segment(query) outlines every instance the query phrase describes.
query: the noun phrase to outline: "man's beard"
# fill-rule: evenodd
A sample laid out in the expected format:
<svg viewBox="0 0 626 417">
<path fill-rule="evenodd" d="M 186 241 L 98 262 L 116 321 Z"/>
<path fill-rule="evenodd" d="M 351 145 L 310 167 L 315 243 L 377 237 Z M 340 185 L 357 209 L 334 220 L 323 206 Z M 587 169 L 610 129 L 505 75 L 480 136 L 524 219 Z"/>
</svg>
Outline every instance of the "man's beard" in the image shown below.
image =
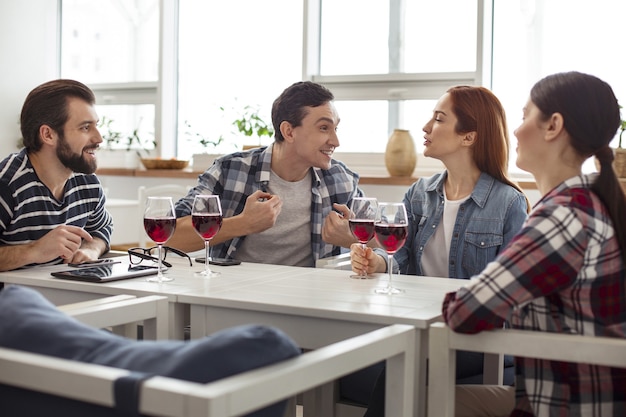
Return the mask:
<svg viewBox="0 0 626 417">
<path fill-rule="evenodd" d="M 59 139 L 56 153 L 58 158 L 64 166 L 77 173 L 92 174 L 97 170 L 97 164 L 95 159 L 88 159 L 83 156 L 83 151 L 79 154 L 74 154 L 68 143 L 65 139 L 63 133 L 59 133 Z"/>
</svg>

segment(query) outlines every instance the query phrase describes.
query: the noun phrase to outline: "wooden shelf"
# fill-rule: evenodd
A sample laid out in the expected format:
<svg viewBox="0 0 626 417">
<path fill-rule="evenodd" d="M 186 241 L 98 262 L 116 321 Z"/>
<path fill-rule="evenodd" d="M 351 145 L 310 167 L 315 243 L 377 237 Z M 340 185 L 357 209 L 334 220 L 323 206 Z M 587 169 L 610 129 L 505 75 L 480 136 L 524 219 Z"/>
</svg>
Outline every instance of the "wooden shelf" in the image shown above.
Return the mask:
<svg viewBox="0 0 626 417">
<path fill-rule="evenodd" d="M 164 170 L 152 169 L 154 170 L 138 169 L 110 168 L 97 169 L 96 174 L 101 175 L 138 177 L 169 178 L 182 178 L 197 179 L 202 172 L 200 171 L 194 171 L 189 168 L 182 170 Z M 409 176 L 404 177 L 398 176 L 369 176 L 365 175 L 360 177 L 360 183 L 366 185 L 403 185 L 408 187 L 415 182 L 418 178 Z M 533 180 L 525 179 L 512 179 L 520 185 L 521 189 L 536 189 L 536 184 Z M 626 193 L 626 178 L 620 178 L 620 184 Z"/>
<path fill-rule="evenodd" d="M 96 170 L 96 174 L 102 176 L 106 175 L 113 176 L 147 177 L 160 178 L 173 178 L 182 179 L 186 178 L 197 179 L 202 173 L 202 171 L 192 171 L 191 169 L 175 170 L 165 170 L 153 169 L 149 170 L 143 169 L 106 168 L 105 168 Z M 407 176 L 409 177 L 374 176 L 363 176 L 359 179 L 361 184 L 372 185 L 406 185 L 407 187 L 415 182 L 418 178 Z"/>
</svg>

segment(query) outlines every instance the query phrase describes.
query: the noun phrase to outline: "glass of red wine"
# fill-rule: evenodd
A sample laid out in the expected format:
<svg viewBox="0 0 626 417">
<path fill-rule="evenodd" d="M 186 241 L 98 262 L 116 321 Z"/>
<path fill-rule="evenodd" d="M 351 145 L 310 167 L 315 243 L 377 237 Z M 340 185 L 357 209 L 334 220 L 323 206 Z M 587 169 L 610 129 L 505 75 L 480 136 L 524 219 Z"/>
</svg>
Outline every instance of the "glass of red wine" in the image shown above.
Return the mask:
<svg viewBox="0 0 626 417">
<path fill-rule="evenodd" d="M 192 210 L 192 225 L 200 237 L 204 240 L 205 248 L 205 269 L 195 274 L 207 278 L 220 275 L 220 273 L 211 270 L 209 264 L 211 259 L 210 254 L 210 240 L 217 234 L 221 227 L 223 218 L 219 196 L 215 195 L 197 195 L 194 199 Z"/>
<path fill-rule="evenodd" d="M 167 242 L 174 233 L 176 226 L 176 218 L 172 198 L 170 197 L 148 197 L 144 214 L 144 228 L 148 236 L 157 244 L 158 250 L 158 273 L 156 277 L 150 276 L 147 281 L 160 283 L 173 280 L 173 278 L 164 276 L 162 264 L 162 245 Z"/>
<path fill-rule="evenodd" d="M 378 206 L 378 213 L 375 225 L 375 236 L 378 243 L 384 248 L 388 255 L 388 263 L 389 279 L 387 287 L 375 289 L 375 292 L 381 294 L 397 294 L 405 291 L 392 286 L 393 264 L 393 254 L 404 245 L 407 237 L 408 229 L 408 221 L 405 207 L 403 203 L 389 203 L 381 202 Z"/>
<path fill-rule="evenodd" d="M 352 200 L 350 207 L 350 211 L 349 226 L 352 233 L 365 250 L 367 243 L 374 237 L 375 227 L 374 227 L 377 214 L 378 203 L 376 198 L 357 197 Z M 363 270 L 358 274 L 354 274 L 350 276 L 351 278 L 362 279 L 368 279 L 367 271 Z"/>
</svg>

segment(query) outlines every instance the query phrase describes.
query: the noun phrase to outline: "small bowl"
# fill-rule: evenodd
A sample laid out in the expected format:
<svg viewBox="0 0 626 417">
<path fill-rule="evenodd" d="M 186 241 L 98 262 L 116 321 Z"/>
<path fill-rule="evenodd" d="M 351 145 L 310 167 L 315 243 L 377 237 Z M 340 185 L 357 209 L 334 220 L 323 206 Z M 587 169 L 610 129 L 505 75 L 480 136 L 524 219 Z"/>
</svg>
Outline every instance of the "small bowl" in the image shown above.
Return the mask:
<svg viewBox="0 0 626 417">
<path fill-rule="evenodd" d="M 186 160 L 168 159 L 148 158 L 141 158 L 142 163 L 146 169 L 169 169 L 173 170 L 178 169 L 183 169 L 187 167 L 190 161 Z"/>
</svg>

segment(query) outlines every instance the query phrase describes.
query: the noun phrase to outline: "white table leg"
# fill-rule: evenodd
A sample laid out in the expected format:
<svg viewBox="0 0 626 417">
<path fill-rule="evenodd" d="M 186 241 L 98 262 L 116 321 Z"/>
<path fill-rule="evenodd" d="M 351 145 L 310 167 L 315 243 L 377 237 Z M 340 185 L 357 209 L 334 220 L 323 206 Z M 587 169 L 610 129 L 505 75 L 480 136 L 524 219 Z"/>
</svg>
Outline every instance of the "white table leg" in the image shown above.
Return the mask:
<svg viewBox="0 0 626 417">
<path fill-rule="evenodd" d="M 413 409 L 413 415 L 417 417 L 426 417 L 426 401 L 427 365 L 429 343 L 428 334 L 428 329 L 417 329 L 416 333 L 415 348 L 415 381 L 414 385 L 415 391 Z"/>
</svg>

